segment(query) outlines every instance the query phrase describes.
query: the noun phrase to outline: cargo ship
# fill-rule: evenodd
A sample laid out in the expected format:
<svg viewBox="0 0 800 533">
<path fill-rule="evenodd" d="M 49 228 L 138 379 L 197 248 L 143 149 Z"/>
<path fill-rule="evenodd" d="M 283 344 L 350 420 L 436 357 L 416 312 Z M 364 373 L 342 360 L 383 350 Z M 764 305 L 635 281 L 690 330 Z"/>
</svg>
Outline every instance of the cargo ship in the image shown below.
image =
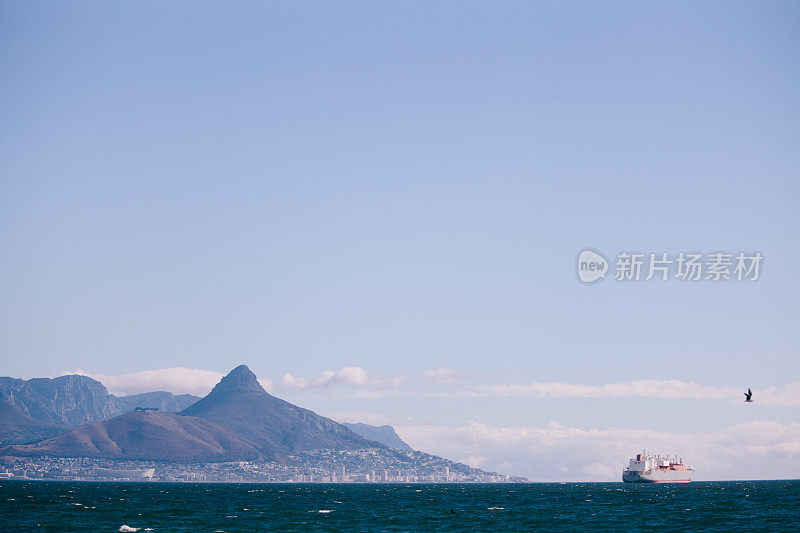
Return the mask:
<svg viewBox="0 0 800 533">
<path fill-rule="evenodd" d="M 643 452 L 630 459 L 629 466 L 623 471 L 622 478 L 625 483 L 689 483 L 695 470 L 683 464 L 683 460 L 676 457 L 651 456 Z"/>
</svg>

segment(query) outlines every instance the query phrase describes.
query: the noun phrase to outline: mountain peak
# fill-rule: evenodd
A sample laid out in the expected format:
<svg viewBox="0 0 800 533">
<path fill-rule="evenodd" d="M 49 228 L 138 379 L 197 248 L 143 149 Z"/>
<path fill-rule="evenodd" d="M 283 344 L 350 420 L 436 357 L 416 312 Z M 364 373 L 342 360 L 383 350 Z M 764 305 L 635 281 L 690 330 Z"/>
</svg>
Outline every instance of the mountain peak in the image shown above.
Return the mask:
<svg viewBox="0 0 800 533">
<path fill-rule="evenodd" d="M 240 365 L 235 368 L 227 375 L 221 379 L 219 383 L 213 388 L 212 393 L 217 392 L 231 393 L 236 392 L 248 392 L 267 393 L 260 384 L 255 374 L 245 365 Z"/>
</svg>

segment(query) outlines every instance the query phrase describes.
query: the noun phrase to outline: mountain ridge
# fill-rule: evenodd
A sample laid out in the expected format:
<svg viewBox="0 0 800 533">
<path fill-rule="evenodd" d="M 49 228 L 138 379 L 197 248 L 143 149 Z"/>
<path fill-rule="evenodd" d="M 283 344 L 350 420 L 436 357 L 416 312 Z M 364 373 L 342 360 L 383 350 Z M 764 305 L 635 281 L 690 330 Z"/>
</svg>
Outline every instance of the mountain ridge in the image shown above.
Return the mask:
<svg viewBox="0 0 800 533">
<path fill-rule="evenodd" d="M 358 434 L 346 426 L 269 394 L 246 365 L 240 365 L 220 380 L 208 395 L 177 413 L 154 410 L 142 410 L 121 414 L 107 420 L 86 423 L 35 443 L 0 446 L 0 455 L 28 457 L 50 456 L 59 457 L 78 457 L 126 461 L 158 461 L 168 463 L 218 463 L 246 461 L 296 468 L 331 469 L 345 463 L 364 472 L 399 467 L 423 473 L 429 479 L 435 479 L 443 468 L 475 475 L 484 480 L 486 472 L 430 454 L 396 447 L 400 443 L 407 447 L 390 426 L 377 427 L 364 424 L 356 425 L 358 430 L 378 430 L 383 443 Z M 0 399 L 0 424 L 9 423 L 11 427 L 32 428 L 37 431 L 49 431 L 53 428 L 35 420 L 4 399 Z M 171 393 L 158 392 L 142 394 L 152 402 L 171 398 Z M 102 398 L 113 398 L 99 382 L 94 382 L 99 385 Z M 13 384 L 19 388 L 21 379 Z"/>
<path fill-rule="evenodd" d="M 138 407 L 155 408 L 165 411 L 181 411 L 200 398 L 186 394 L 177 395 L 164 391 L 149 392 L 128 396 L 116 396 L 110 393 L 102 383 L 88 376 L 75 374 L 51 378 L 33 378 L 27 380 L 0 376 L 0 444 L 20 444 L 34 442 L 53 435 L 58 432 L 88 423 L 106 420 L 133 410 Z"/>
<path fill-rule="evenodd" d="M 356 433 L 368 439 L 378 442 L 395 449 L 406 451 L 414 451 L 414 449 L 399 437 L 394 428 L 390 425 L 376 426 L 363 423 L 344 423 L 342 424 Z"/>
<path fill-rule="evenodd" d="M 34 378 L 26 380 L 0 376 L 0 400 L 12 405 L 28 416 L 35 420 L 59 427 L 73 427 L 100 419 L 106 419 L 120 413 L 120 408 L 114 396 L 110 394 L 102 383 L 86 376 L 76 375 L 67 375 L 54 378 Z"/>
<path fill-rule="evenodd" d="M 268 457 L 281 458 L 293 453 L 325 448 L 336 449 L 354 449 L 380 447 L 385 445 L 364 438 L 337 422 L 273 396 L 266 392 L 246 365 L 240 365 L 220 380 L 208 395 L 182 411 L 181 415 L 194 416 L 212 421 L 242 436 Z"/>
<path fill-rule="evenodd" d="M 85 456 L 89 457 L 154 459 L 178 461 L 220 459 L 223 455 L 226 460 L 249 460 L 254 457 L 284 460 L 290 455 L 323 449 L 334 450 L 385 449 L 385 445 L 368 439 L 352 431 L 343 425 L 267 393 L 247 366 L 241 364 L 220 380 L 209 394 L 175 414 L 156 411 L 144 411 L 122 414 L 106 420 L 89 422 L 37 443 L 5 447 L 4 453 L 26 455 Z M 33 426 L 39 424 L 22 413 L 7 408 L 9 418 Z M 89 384 L 107 399 L 114 399 L 98 381 Z M 142 396 L 155 401 L 171 393 L 147 393 Z M 224 446 L 220 439 L 229 445 Z"/>
<path fill-rule="evenodd" d="M 207 420 L 164 412 L 147 410 L 122 414 L 109 420 L 85 424 L 35 444 L 9 446 L 3 450 L 3 454 L 26 456 L 44 455 L 66 457 L 85 457 L 115 459 L 170 461 L 175 462 L 216 462 L 250 460 L 263 460 L 264 456 L 249 443 L 237 435 Z"/>
</svg>

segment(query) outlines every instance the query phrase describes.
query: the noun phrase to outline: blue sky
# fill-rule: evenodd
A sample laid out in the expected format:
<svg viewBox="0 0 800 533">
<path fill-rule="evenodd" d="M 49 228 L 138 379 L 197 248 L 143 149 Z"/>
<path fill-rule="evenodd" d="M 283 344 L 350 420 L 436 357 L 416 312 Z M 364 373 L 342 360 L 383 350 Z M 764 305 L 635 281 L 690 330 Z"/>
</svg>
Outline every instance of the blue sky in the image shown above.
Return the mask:
<svg viewBox="0 0 800 533">
<path fill-rule="evenodd" d="M 72 368 L 112 377 L 175 366 L 224 372 L 243 362 L 275 385 L 277 394 L 329 415 L 355 412 L 450 427 L 476 421 L 496 427 L 541 426 L 553 421 L 580 428 L 613 427 L 695 432 L 757 421 L 796 424 L 797 403 L 777 402 L 744 412 L 734 399 L 464 397 L 431 399 L 427 394 L 497 385 L 559 382 L 597 386 L 639 380 L 675 380 L 722 388 L 780 389 L 800 380 L 798 314 L 800 119 L 800 9 L 792 2 L 615 3 L 435 2 L 81 3 L 1 2 L 0 7 L 0 303 L 0 375 L 52 377 Z M 752 283 L 604 282 L 586 287 L 575 279 L 575 257 L 587 246 L 614 257 L 618 252 L 760 251 L 765 257 L 760 280 Z M 299 389 L 282 380 L 286 372 L 309 379 L 347 367 L 365 368 L 376 390 L 402 378 L 413 393 L 357 395 L 359 380 Z M 452 369 L 458 379 L 417 379 L 438 368 Z"/>
</svg>

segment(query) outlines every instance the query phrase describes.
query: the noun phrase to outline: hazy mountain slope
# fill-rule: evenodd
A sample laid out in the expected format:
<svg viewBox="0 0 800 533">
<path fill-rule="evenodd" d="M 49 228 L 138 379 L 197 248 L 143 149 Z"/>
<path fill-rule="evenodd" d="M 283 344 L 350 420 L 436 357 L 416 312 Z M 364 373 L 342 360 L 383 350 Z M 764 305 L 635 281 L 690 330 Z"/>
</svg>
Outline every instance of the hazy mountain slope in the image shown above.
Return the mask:
<svg viewBox="0 0 800 533">
<path fill-rule="evenodd" d="M 214 462 L 263 459 L 263 455 L 249 443 L 227 430 L 207 420 L 156 411 L 140 411 L 118 416 L 110 420 L 83 425 L 54 437 L 35 444 L 8 447 L 1 453 L 13 455 L 48 455 L 70 457 L 95 457 L 125 459 L 138 459 L 183 462 Z"/>
<path fill-rule="evenodd" d="M 80 375 L 69 375 L 56 378 L 35 378 L 26 380 L 0 376 L 0 402 L 13 406 L 13 410 L 5 408 L 5 418 L 0 418 L 0 443 L 17 442 L 30 442 L 38 435 L 42 438 L 53 435 L 52 431 L 37 432 L 30 428 L 45 428 L 52 427 L 66 429 L 92 422 L 106 420 L 123 413 L 132 411 L 137 407 L 155 408 L 162 411 L 179 412 L 197 401 L 199 397 L 187 394 L 175 395 L 171 392 L 159 391 L 119 397 L 110 394 L 103 384 L 89 377 Z M 13 411 L 17 411 L 29 419 L 23 424 L 19 419 L 14 423 L 10 417 Z M 22 434 L 29 433 L 19 439 L 8 439 L 7 435 L 14 433 Z M 32 425 L 31 420 L 39 423 Z M 30 430 L 19 430 L 26 427 Z"/>
<path fill-rule="evenodd" d="M 370 440 L 378 442 L 395 449 L 407 451 L 413 451 L 413 448 L 410 446 L 399 437 L 392 426 L 387 425 L 379 426 L 375 426 L 362 423 L 344 423 L 342 424 L 356 433 Z"/>
<path fill-rule="evenodd" d="M 186 409 L 180 414 L 200 417 L 215 422 L 248 440 L 269 457 L 275 458 L 298 452 L 319 449 L 358 449 L 384 446 L 358 435 L 346 427 L 334 421 L 270 395 L 262 387 L 255 376 L 244 364 L 233 370 L 219 382 L 209 394 Z"/>
<path fill-rule="evenodd" d="M 129 412 L 138 407 L 147 408 L 153 408 L 167 412 L 178 412 L 188 407 L 200 399 L 199 397 L 188 394 L 174 395 L 173 393 L 165 391 L 156 391 L 127 396 L 116 397 L 117 400 L 123 412 Z"/>
<path fill-rule="evenodd" d="M 0 445 L 9 444 L 25 444 L 35 442 L 55 435 L 63 430 L 64 428 L 37 421 L 26 415 L 15 406 L 10 404 L 3 400 L 0 400 Z"/>
</svg>

